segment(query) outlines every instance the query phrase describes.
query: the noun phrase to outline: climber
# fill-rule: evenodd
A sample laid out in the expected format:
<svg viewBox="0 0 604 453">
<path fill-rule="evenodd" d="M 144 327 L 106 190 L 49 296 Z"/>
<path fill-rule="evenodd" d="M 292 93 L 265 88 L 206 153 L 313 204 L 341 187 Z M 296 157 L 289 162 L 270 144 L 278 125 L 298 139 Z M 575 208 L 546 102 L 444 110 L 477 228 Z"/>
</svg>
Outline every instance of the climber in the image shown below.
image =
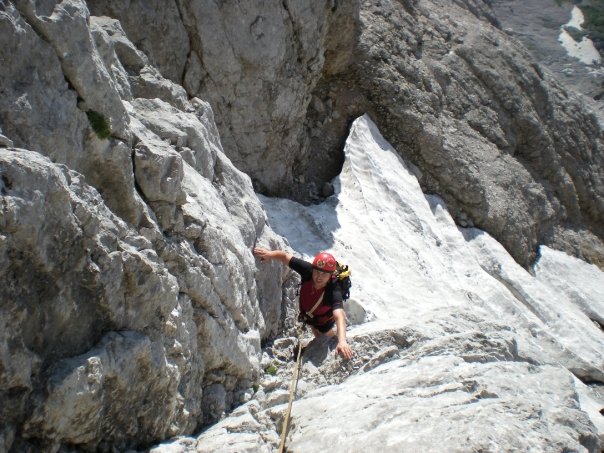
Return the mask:
<svg viewBox="0 0 604 453">
<path fill-rule="evenodd" d="M 331 254 L 324 252 L 317 254 L 312 263 L 300 259 L 282 250 L 269 250 L 256 246 L 253 253 L 263 261 L 277 260 L 288 266 L 301 276 L 302 283 L 300 288 L 299 303 L 301 316 L 305 322 L 309 324 L 315 337 L 322 335 L 333 336 L 337 335 L 338 343 L 335 351 L 348 360 L 352 358 L 352 351 L 346 340 L 346 320 L 343 307 L 342 296 L 339 285 L 332 281 L 332 276 L 336 268 L 336 260 Z M 337 332 L 333 329 L 335 325 Z"/>
</svg>

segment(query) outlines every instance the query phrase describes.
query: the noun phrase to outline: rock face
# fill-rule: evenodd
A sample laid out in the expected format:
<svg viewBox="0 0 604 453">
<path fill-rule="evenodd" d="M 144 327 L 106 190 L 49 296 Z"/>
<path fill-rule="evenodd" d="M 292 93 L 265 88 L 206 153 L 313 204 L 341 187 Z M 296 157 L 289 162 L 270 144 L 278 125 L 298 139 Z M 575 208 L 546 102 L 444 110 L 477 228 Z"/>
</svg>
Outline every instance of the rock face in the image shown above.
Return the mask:
<svg viewBox="0 0 604 453">
<path fill-rule="evenodd" d="M 192 432 L 241 402 L 259 373 L 260 341 L 276 334 L 281 321 L 281 281 L 268 271 L 257 273 L 251 248 L 257 239 L 285 247 L 266 224 L 266 217 L 247 176 L 238 171 L 224 155 L 209 103 L 196 98 L 189 99 L 181 87 L 162 77 L 124 33 L 118 20 L 91 17 L 84 1 L 70 0 L 58 3 L 4 2 L 0 11 L 2 65 L 0 72 L 2 147 L 0 151 L 0 313 L 0 451 L 54 450 L 61 445 L 89 450 L 143 446 L 171 436 Z"/>
<path fill-rule="evenodd" d="M 329 94 L 323 105 L 337 106 L 322 112 L 309 112 L 313 125 L 324 124 L 314 145 L 319 153 L 328 153 L 326 146 L 337 143 L 352 113 L 371 112 L 386 137 L 402 155 L 419 167 L 423 189 L 443 196 L 460 225 L 472 223 L 486 230 L 501 242 L 521 264 L 527 265 L 536 257 L 536 244 L 545 243 L 567 250 L 601 265 L 603 189 L 601 128 L 595 115 L 584 109 L 579 99 L 565 91 L 548 72 L 534 63 L 527 51 L 489 22 L 495 22 L 482 2 L 468 2 L 474 15 L 456 2 L 381 2 L 379 6 L 369 1 L 363 3 L 361 11 L 361 32 L 351 72 L 318 85 L 319 93 Z"/>
<path fill-rule="evenodd" d="M 416 165 L 422 186 L 444 197 L 458 222 L 488 230 L 524 266 L 533 260 L 538 244 L 550 244 L 601 265 L 603 200 L 600 124 L 498 27 L 488 7 L 480 1 L 350 1 L 216 2 L 200 1 L 13 0 L 0 3 L 0 421 L 0 451 L 104 451 L 146 448 L 169 437 L 192 434 L 247 401 L 202 438 L 186 438 L 174 448 L 213 448 L 208 436 L 227 446 L 236 432 L 235 451 L 274 449 L 286 394 L 283 376 L 272 379 L 261 372 L 293 345 L 290 339 L 272 342 L 277 335 L 293 332 L 295 279 L 278 264 L 260 266 L 250 253 L 254 244 L 288 249 L 289 243 L 273 232 L 255 189 L 311 201 L 334 192 L 328 182 L 345 162 L 341 151 L 351 120 L 367 110 L 400 154 Z M 603 430 L 586 411 L 590 390 L 574 377 L 602 382 L 602 342 L 592 330 L 603 323 L 601 309 L 590 302 L 599 291 L 580 292 L 546 276 L 543 285 L 553 285 L 583 311 L 561 320 L 548 301 L 525 289 L 535 282 L 477 230 L 469 230 L 467 239 L 478 251 L 470 270 L 498 289 L 504 308 L 483 296 L 483 312 L 456 311 L 442 302 L 438 319 L 421 330 L 405 324 L 358 332 L 358 345 L 365 344 L 370 352 L 351 364 L 366 372 L 392 359 L 392 379 L 422 385 L 395 369 L 411 363 L 419 371 L 435 365 L 428 358 L 447 349 L 454 351 L 435 371 L 435 385 L 467 402 L 491 399 L 491 393 L 516 401 L 495 375 L 502 373 L 514 380 L 534 372 L 531 382 L 551 379 L 561 396 L 555 413 L 541 414 L 537 444 L 550 437 L 572 449 L 597 450 Z M 475 297 L 468 285 L 425 289 L 428 272 L 417 245 L 407 247 L 406 260 L 417 263 L 412 282 L 457 308 Z M 405 221 L 420 231 L 424 223 L 396 197 L 380 211 L 364 212 L 362 219 L 382 219 L 381 236 L 397 235 Z M 309 402 L 323 385 L 343 382 L 355 369 L 340 372 L 337 360 L 307 362 Z M 382 312 L 359 298 L 350 314 L 356 321 L 421 317 L 410 311 Z M 403 281 L 381 286 L 384 294 L 370 292 L 371 281 L 355 283 L 368 300 L 396 299 Z M 314 233 L 326 230 L 318 223 L 304 231 L 303 254 L 315 253 Z M 305 451 L 304 436 L 317 428 L 299 422 L 290 441 Z M 575 321 L 591 335 L 585 345 L 569 334 Z M 375 257 L 362 256 L 356 267 L 361 275 L 370 275 Z M 539 389 L 536 407 L 541 411 L 551 403 L 551 389 Z M 332 197 L 316 210 L 330 220 L 338 200 Z M 511 316 L 519 308 L 502 287 L 531 308 L 520 310 L 530 321 Z M 519 404 L 513 423 L 520 423 L 531 408 Z M 339 244 L 333 223 L 324 248 Z M 461 240 L 449 217 L 447 234 Z M 407 214 L 390 225 L 388 212 Z M 440 247 L 443 238 L 431 237 L 430 247 Z M 493 314 L 504 317 L 498 325 L 488 322 Z M 524 350 L 515 343 L 534 336 Z M 390 395 L 401 404 L 410 395 Z M 495 418 L 502 405 L 487 408 Z M 470 365 L 477 357 L 490 366 Z M 350 390 L 363 379 L 350 379 Z M 442 213 L 434 197 L 433 212 Z M 455 270 L 451 263 L 437 272 Z M 510 443 L 520 449 L 530 442 Z"/>
<path fill-rule="evenodd" d="M 580 42 L 582 38 L 575 34 L 577 30 L 570 30 L 568 24 L 571 20 L 574 4 L 563 2 L 559 4 L 546 0 L 531 0 L 527 1 L 509 0 L 493 0 L 492 5 L 496 16 L 505 31 L 523 43 L 539 63 L 551 70 L 564 85 L 571 86 L 591 99 L 601 100 L 603 94 L 602 89 L 603 75 L 601 64 L 587 64 L 568 52 L 561 44 L 560 37 L 562 29 L 568 29 Z M 603 106 L 601 102 L 593 102 L 594 109 L 600 112 L 601 119 Z"/>
<path fill-rule="evenodd" d="M 501 30 L 496 16 L 485 1 L 317 1 L 283 2 L 278 9 L 266 2 L 255 2 L 253 7 L 227 2 L 219 6 L 204 2 L 130 2 L 126 8 L 109 1 L 89 1 L 93 13 L 116 16 L 168 78 L 183 84 L 189 96 L 198 96 L 211 102 L 226 152 L 236 166 L 251 175 L 257 190 L 309 202 L 332 193 L 325 183 L 337 174 L 342 164 L 341 151 L 351 120 L 368 111 L 399 152 L 421 170 L 424 190 L 443 195 L 459 224 L 476 224 L 497 238 L 525 267 L 535 261 L 538 243 L 546 243 L 602 266 L 604 193 L 602 169 L 602 131 L 595 115 L 583 106 L 581 100 L 569 93 L 517 42 Z M 157 37 L 156 28 L 170 29 L 165 40 L 178 45 L 176 54 Z"/>
<path fill-rule="evenodd" d="M 403 162 L 367 115 L 355 121 L 345 148 L 346 158 L 341 176 L 335 181 L 336 194 L 312 209 L 289 200 L 263 199 L 274 230 L 290 238 L 293 247 L 307 255 L 312 245 L 327 248 L 352 267 L 352 300 L 360 301 L 367 311 L 364 322 L 349 329 L 348 340 L 356 355 L 349 362 L 334 356 L 335 340 L 324 337 L 311 341 L 305 349 L 287 443 L 287 452 L 323 452 L 328 438 L 343 451 L 515 451 L 519 450 L 600 452 L 604 437 L 604 386 L 604 334 L 599 325 L 603 311 L 604 273 L 597 267 L 544 247 L 534 276 L 521 267 L 492 237 L 478 228 L 457 228 L 440 197 L 425 196 L 411 167 Z M 265 350 L 266 374 L 252 400 L 197 437 L 186 437 L 154 447 L 151 452 L 267 452 L 276 450 L 288 400 L 295 338 L 282 338 Z M 306 236 L 297 233 L 300 227 L 309 232 Z"/>
<path fill-rule="evenodd" d="M 312 90 L 323 72 L 337 72 L 345 68 L 351 55 L 355 29 L 353 25 L 358 15 L 358 2 L 311 0 L 274 2 L 262 0 L 251 3 L 194 1 L 149 2 L 142 0 L 124 3 L 107 0 L 87 1 L 93 14 L 119 18 L 128 35 L 159 69 L 164 76 L 183 85 L 189 95 L 207 100 L 212 104 L 225 152 L 237 167 L 251 175 L 257 188 L 270 193 L 293 194 L 292 183 L 299 174 L 300 141 L 305 141 L 303 125 Z"/>
</svg>

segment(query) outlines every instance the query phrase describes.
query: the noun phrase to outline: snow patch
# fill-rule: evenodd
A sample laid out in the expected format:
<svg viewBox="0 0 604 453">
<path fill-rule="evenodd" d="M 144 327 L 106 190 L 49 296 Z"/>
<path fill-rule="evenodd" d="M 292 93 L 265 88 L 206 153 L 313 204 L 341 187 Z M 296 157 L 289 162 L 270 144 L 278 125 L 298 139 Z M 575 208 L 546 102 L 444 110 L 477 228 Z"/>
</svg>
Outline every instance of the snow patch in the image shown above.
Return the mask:
<svg viewBox="0 0 604 453">
<path fill-rule="evenodd" d="M 581 26 L 584 22 L 584 16 L 581 10 L 576 6 L 574 6 L 571 12 L 571 18 L 568 23 L 561 27 L 561 32 L 558 39 L 569 55 L 578 59 L 584 64 L 589 65 L 599 64 L 601 61 L 601 56 L 595 47 L 591 39 L 584 36 L 580 42 L 576 41 L 567 30 L 568 26 L 579 30 L 583 30 Z"/>
<path fill-rule="evenodd" d="M 327 250 L 351 267 L 353 284 L 351 298 L 368 312 L 363 324 L 348 326 L 348 337 L 356 357 L 343 364 L 318 346 L 304 363 L 302 375 L 312 385 L 296 402 L 288 444 L 292 451 L 323 451 L 325 443 L 315 441 L 323 435 L 342 450 L 435 451 L 446 443 L 449 451 L 494 450 L 500 444 L 511 450 L 543 449 L 553 444 L 567 446 L 569 450 L 582 450 L 580 439 L 604 439 L 600 413 L 604 403 L 584 382 L 604 382 L 604 335 L 597 322 L 603 314 L 604 273 L 600 269 L 544 247 L 534 275 L 516 263 L 503 246 L 481 229 L 457 227 L 441 198 L 423 193 L 413 170 L 384 138 L 367 115 L 354 121 L 345 148 L 345 160 L 341 174 L 334 180 L 335 194 L 320 205 L 304 206 L 289 200 L 262 198 L 271 225 L 302 256 L 309 259 L 320 250 Z"/>
<path fill-rule="evenodd" d="M 575 258 L 543 247 L 536 278 L 516 263 L 503 247 L 483 230 L 458 228 L 439 196 L 424 194 L 412 169 L 383 137 L 374 123 L 365 115 L 354 122 L 345 147 L 345 160 L 341 174 L 334 181 L 336 193 L 320 205 L 305 206 L 289 200 L 261 197 L 272 228 L 287 239 L 294 250 L 307 259 L 324 249 L 351 267 L 353 285 L 350 298 L 366 309 L 368 322 L 352 327 L 352 334 L 399 328 L 412 320 L 416 325 L 428 322 L 439 312 L 468 311 L 488 319 L 494 319 L 535 333 L 538 329 L 548 341 L 555 337 L 557 346 L 549 351 L 579 374 L 604 379 L 604 374 L 595 371 L 591 365 L 604 364 L 604 336 L 593 320 L 601 322 L 603 314 L 602 297 L 604 273 L 594 266 L 578 266 Z M 560 280 L 560 269 L 566 269 L 567 280 Z"/>
</svg>

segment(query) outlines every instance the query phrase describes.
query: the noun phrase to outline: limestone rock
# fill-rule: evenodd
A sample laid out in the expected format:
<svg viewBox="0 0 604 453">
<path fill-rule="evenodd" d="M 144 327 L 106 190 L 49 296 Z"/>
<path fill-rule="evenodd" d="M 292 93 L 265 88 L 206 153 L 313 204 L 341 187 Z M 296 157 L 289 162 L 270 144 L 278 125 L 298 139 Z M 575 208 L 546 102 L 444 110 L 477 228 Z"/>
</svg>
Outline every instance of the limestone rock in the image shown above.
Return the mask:
<svg viewBox="0 0 604 453">
<path fill-rule="evenodd" d="M 22 403 L 35 395 L 33 407 L 37 411 L 27 432 L 19 436 L 18 445 L 33 440 L 47 445 L 66 443 L 97 445 L 103 436 L 118 444 L 142 441 L 150 436 L 164 436 L 178 430 L 195 426 L 195 421 L 179 419 L 182 411 L 200 412 L 198 384 L 189 390 L 186 404 L 173 404 L 163 413 L 169 425 L 156 425 L 152 415 L 140 425 L 140 430 L 109 434 L 116 426 L 92 427 L 89 417 L 102 404 L 103 409 L 120 412 L 119 401 L 129 404 L 123 397 L 101 392 L 91 381 L 89 391 L 81 396 L 88 402 L 80 408 L 71 397 L 88 379 L 72 373 L 81 365 L 81 360 L 62 362 L 57 372 L 48 369 L 63 359 L 82 354 L 88 357 L 97 353 L 85 352 L 96 345 L 106 332 L 128 330 L 147 331 L 155 338 L 154 355 L 171 356 L 164 350 L 163 341 L 182 340 L 176 331 L 164 337 L 165 324 L 178 307 L 178 292 L 175 278 L 167 272 L 148 240 L 134 232 L 108 209 L 96 191 L 82 182 L 81 175 L 52 163 L 37 153 L 14 149 L 2 150 L 0 165 L 3 181 L 2 250 L 0 272 L 2 279 L 3 321 L 10 323 L 10 339 L 3 338 L 1 355 L 3 363 L 15 363 L 2 371 L 2 387 L 13 395 L 3 402 L 3 421 L 14 428 L 27 421 L 29 411 Z M 135 380 L 145 392 L 158 376 L 166 382 L 154 388 L 148 395 L 164 393 L 168 381 L 172 400 L 180 398 L 178 388 L 186 388 L 189 380 L 201 382 L 204 364 L 187 365 L 175 374 L 166 368 L 149 381 Z M 40 386 L 50 382 L 56 373 L 74 376 L 45 396 Z M 121 365 L 106 363 L 102 365 L 113 369 L 109 374 L 126 382 L 132 382 L 125 376 L 120 378 Z M 197 343 L 183 343 L 187 347 L 179 354 L 198 355 Z M 117 347 L 113 361 L 126 360 L 128 347 L 123 352 Z M 151 350 L 146 350 L 139 355 L 150 356 Z M 77 423 L 84 417 L 87 423 Z"/>
<path fill-rule="evenodd" d="M 310 98 L 309 93 L 323 71 L 333 74 L 343 71 L 351 60 L 359 8 L 357 1 L 347 2 L 312 0 L 282 2 L 276 9 L 272 2 L 256 2 L 251 5 L 228 2 L 218 5 L 201 1 L 165 3 L 131 2 L 127 7 L 103 0 L 88 1 L 93 14 L 118 18 L 127 34 L 168 79 L 182 84 L 189 94 L 209 101 L 213 107 L 225 152 L 237 167 L 251 175 L 256 186 L 273 193 L 290 193 L 299 153 L 304 118 Z M 276 151 L 280 159 L 273 159 Z"/>
<path fill-rule="evenodd" d="M 325 434 L 336 439 L 340 448 L 353 451 L 380 448 L 432 450 L 444 445 L 452 451 L 471 449 L 490 449 L 502 443 L 512 449 L 548 448 L 555 444 L 573 449 L 593 451 L 598 442 L 585 414 L 575 408 L 576 393 L 550 389 L 567 386 L 570 376 L 563 371 L 549 366 L 535 367 L 524 363 L 488 364 L 472 364 L 452 358 L 426 357 L 413 364 L 398 360 L 350 380 L 337 387 L 329 387 L 308 396 L 297 405 L 288 451 L 319 451 L 315 438 Z M 374 417 L 357 417 L 360 406 Z M 377 372 L 380 380 L 379 392 L 371 383 Z M 540 411 L 544 412 L 542 421 L 531 421 L 531 417 Z M 523 390 L 528 386 L 542 390 L 523 395 Z M 560 410 L 548 411 L 553 400 L 559 404 Z M 516 425 L 509 423 L 509 417 L 527 422 Z M 421 402 L 428 397 L 434 404 L 427 406 Z M 546 389 L 538 385 L 545 380 L 551 385 Z M 560 423 L 571 429 L 552 428 Z M 381 420 L 377 428 L 370 420 Z M 339 421 L 335 424 L 331 423 L 332 417 Z M 370 429 L 372 436 L 365 435 Z M 471 425 L 471 434 L 466 430 Z"/>
<path fill-rule="evenodd" d="M 93 111 L 98 121 L 107 123 L 108 133 L 128 139 L 127 123 L 128 118 L 119 96 L 127 87 L 120 88 L 108 69 L 104 66 L 100 56 L 108 53 L 107 48 L 98 52 L 93 36 L 99 36 L 87 28 L 88 12 L 84 3 L 70 2 L 58 7 L 53 16 L 52 10 L 39 12 L 51 15 L 49 21 L 41 20 L 32 4 L 28 2 L 7 5 L 7 13 L 0 17 L 6 32 L 2 34 L 2 52 L 7 52 L 3 60 L 11 63 L 2 67 L 3 98 L 1 112 L 4 132 L 17 146 L 37 151 L 49 156 L 53 161 L 63 163 L 86 176 L 103 194 L 107 203 L 127 221 L 137 225 L 145 215 L 141 201 L 134 190 L 134 180 L 131 168 L 130 145 L 121 139 L 112 137 L 99 138 L 88 116 Z M 24 56 L 18 59 L 12 58 L 11 53 Z M 111 59 L 111 68 L 115 69 L 117 63 Z M 74 44 L 75 40 L 83 42 L 81 47 Z"/>
<path fill-rule="evenodd" d="M 129 138 L 127 128 L 128 117 L 120 101 L 119 93 L 105 66 L 99 62 L 100 58 L 89 25 L 89 13 L 86 3 L 81 0 L 66 0 L 51 8 L 52 3 L 42 7 L 29 0 L 18 0 L 13 2 L 35 31 L 49 43 L 60 60 L 63 72 L 80 99 L 81 110 L 93 111 L 107 118 L 111 132 L 115 136 L 126 140 Z"/>
<path fill-rule="evenodd" d="M 442 195 L 455 216 L 467 215 L 473 223 L 493 235 L 525 266 L 535 260 L 538 242 L 545 242 L 599 263 L 602 238 L 601 223 L 603 183 L 601 174 L 602 134 L 596 115 L 584 107 L 578 97 L 564 90 L 548 71 L 535 64 L 527 50 L 496 27 L 497 23 L 487 6 L 481 2 L 402 2 L 365 2 L 361 6 L 360 35 L 352 64 L 344 75 L 319 81 L 314 96 L 322 102 L 310 105 L 307 119 L 312 147 L 322 154 L 334 156 L 333 148 L 338 146 L 351 118 L 368 111 L 395 148 L 421 171 L 421 182 L 425 190 Z M 572 249 L 564 238 L 576 228 L 591 231 L 596 238 L 579 239 L 575 234 Z M 320 172 L 319 165 L 307 164 L 306 177 Z M 568 135 L 570 125 L 580 133 Z"/>
<path fill-rule="evenodd" d="M 181 19 L 181 7 L 179 2 L 155 0 L 151 1 L 137 0 L 125 3 L 108 0 L 91 0 L 86 2 L 91 14 L 95 16 L 106 16 L 119 19 L 121 27 L 126 31 L 129 42 L 145 55 L 151 65 L 158 70 L 164 77 L 177 83 L 181 83 L 188 55 L 190 51 L 190 41 Z M 133 67 L 127 62 L 124 66 Z"/>
<path fill-rule="evenodd" d="M 545 0 L 531 0 L 527 1 L 507 0 L 496 0 L 491 3 L 495 14 L 505 32 L 509 34 L 523 43 L 540 65 L 547 66 L 566 87 L 572 87 L 584 95 L 583 101 L 593 107 L 602 119 L 603 106 L 601 102 L 592 102 L 602 97 L 602 75 L 597 71 L 598 65 L 592 65 L 586 64 L 575 56 L 569 54 L 560 41 L 562 27 L 570 32 L 573 27 L 568 27 L 575 4 L 566 2 L 559 4 Z M 582 35 L 577 41 L 582 40 Z"/>
<path fill-rule="evenodd" d="M 593 320 L 601 310 L 599 296 L 604 280 L 602 270 L 544 247 L 534 275 L 526 271 L 489 234 L 474 228 L 458 228 L 440 197 L 424 195 L 414 172 L 366 116 L 355 121 L 345 148 L 346 158 L 342 174 L 334 182 L 336 195 L 318 206 L 307 207 L 290 200 L 263 199 L 274 228 L 288 238 L 296 250 L 308 251 L 314 245 L 325 246 L 352 267 L 354 284 L 353 293 L 372 316 L 363 323 L 349 328 L 346 336 L 355 356 L 348 362 L 335 355 L 336 338 L 305 336 L 300 381 L 287 442 L 287 451 L 321 451 L 326 447 L 316 440 L 327 434 L 347 451 L 381 449 L 439 451 L 444 447 L 453 451 L 505 449 L 570 450 L 598 452 L 604 440 L 602 381 L 604 334 Z M 229 417 L 195 438 L 174 442 L 208 451 L 250 440 L 257 449 L 277 448 L 270 431 L 281 432 L 286 406 L 283 398 L 294 368 L 292 353 L 296 337 L 274 340 L 265 351 L 270 360 L 253 401 L 240 408 L 247 415 L 240 425 Z M 156 452 L 170 451 L 171 443 L 156 447 Z"/>
<path fill-rule="evenodd" d="M 132 108 L 129 109 L 133 117 L 140 121 L 143 127 L 136 127 L 137 130 L 142 130 L 138 137 L 141 141 L 146 130 L 153 132 L 154 136 L 161 139 L 158 144 L 165 146 L 166 142 L 173 146 L 175 151 L 183 155 L 188 162 L 207 179 L 212 180 L 214 176 L 214 167 L 217 153 L 222 152 L 218 139 L 210 125 L 213 117 L 205 115 L 205 110 L 208 106 L 198 99 L 194 100 L 197 110 L 188 104 L 188 111 L 182 111 L 159 99 L 136 98 L 132 102 Z"/>
<path fill-rule="evenodd" d="M 0 134 L 0 146 L 5 147 L 13 147 L 14 145 L 14 143 L 4 135 Z"/>
<path fill-rule="evenodd" d="M 278 334 L 294 335 L 297 279 L 279 263 L 259 263 L 250 253 L 254 245 L 291 250 L 290 244 L 274 233 L 252 185 L 271 193 L 291 194 L 302 188 L 304 201 L 330 197 L 312 213 L 299 208 L 300 253 L 313 253 L 318 244 L 343 246 L 344 225 L 332 224 L 343 185 L 327 183 L 344 161 L 340 151 L 351 118 L 368 110 L 401 154 L 414 163 L 389 180 L 383 176 L 401 161 L 394 155 L 371 187 L 398 187 L 405 196 L 419 187 L 412 174 L 447 200 L 460 224 L 488 228 L 523 265 L 531 261 L 538 242 L 562 246 L 596 262 L 601 251 L 602 191 L 600 125 L 519 46 L 498 30 L 487 5 L 478 1 L 337 2 L 317 0 L 241 3 L 75 0 L 50 1 L 14 0 L 0 6 L 0 399 L 0 450 L 129 450 L 179 435 L 177 442 L 156 447 L 181 451 L 273 451 L 277 443 L 291 368 L 292 341 L 270 342 Z M 447 271 L 455 282 L 424 289 L 438 308 L 434 317 L 417 294 L 408 296 L 389 330 L 368 328 L 401 293 L 397 285 L 384 285 L 375 293 L 365 278 L 380 269 L 380 260 L 357 260 L 355 275 L 354 335 L 349 340 L 362 353 L 345 365 L 333 355 L 332 341 L 311 343 L 300 387 L 301 409 L 290 436 L 291 448 L 307 450 L 305 437 L 330 420 L 303 416 L 338 383 L 342 392 L 363 394 L 372 378 L 384 378 L 384 392 L 364 395 L 377 404 L 367 410 L 401 434 L 415 432 L 415 418 L 427 429 L 418 433 L 422 445 L 443 441 L 431 420 L 434 411 L 458 431 L 451 436 L 458 446 L 471 426 L 480 426 L 470 445 L 488 450 L 492 432 L 513 448 L 550 445 L 595 451 L 600 447 L 599 403 L 590 387 L 577 380 L 602 380 L 601 308 L 585 301 L 600 295 L 547 277 L 552 261 L 544 247 L 537 282 L 489 240 L 469 235 L 464 250 L 453 247 L 464 240 L 438 197 L 421 195 L 423 214 L 414 213 L 391 191 L 364 199 L 377 209 L 356 218 L 356 224 L 395 240 L 424 231 L 421 252 L 448 251 L 460 261 L 426 260 L 406 242 L 406 285 L 417 288 Z M 393 419 L 373 410 L 384 401 L 391 415 L 408 404 L 414 417 Z M 363 401 L 342 397 L 340 411 L 361 411 Z M 343 414 L 342 418 L 365 432 L 372 420 Z M 345 162 L 346 174 L 366 175 L 374 167 L 364 160 L 360 170 Z M 363 445 L 356 432 L 342 431 L 350 445 Z M 409 313 L 414 306 L 425 317 L 418 328 Z M 184 437 L 213 422 L 219 422 L 198 438 Z M 532 434 L 525 439 L 517 426 L 529 419 Z M 575 335 L 576 325 L 590 336 L 582 344 Z M 467 284 L 476 277 L 489 297 Z M 379 135 L 370 127 L 352 138 Z M 565 307 L 569 319 L 559 319 L 558 307 Z M 402 447 L 407 442 L 398 437 L 388 440 Z M 372 248 L 387 256 L 376 239 Z M 378 149 L 392 150 L 381 138 Z M 475 314 L 463 308 L 472 301 Z"/>
<path fill-rule="evenodd" d="M 11 64 L 3 64 L 1 68 L 0 87 L 3 94 L 0 100 L 0 116 L 3 134 L 17 146 L 47 153 L 52 160 L 65 163 L 72 168 L 79 168 L 79 163 L 83 153 L 83 137 L 88 126 L 88 121 L 85 114 L 77 108 L 77 94 L 66 82 L 59 58 L 50 44 L 42 38 L 21 15 L 12 2 L 3 7 L 3 13 L 0 17 L 0 54 L 2 61 Z M 22 58 L 13 58 L 19 54 Z"/>
<path fill-rule="evenodd" d="M 574 260 L 570 263 L 567 257 L 561 252 L 550 249 L 543 246 L 540 250 L 540 257 L 535 267 L 536 279 L 544 282 L 567 296 L 569 301 L 576 305 L 587 317 L 600 326 L 604 326 L 604 286 L 597 277 L 600 270 L 595 266 L 578 259 Z M 584 275 L 588 275 L 589 285 L 583 284 Z M 588 305 L 585 301 L 591 301 Z"/>
<path fill-rule="evenodd" d="M 100 438 L 111 439 L 111 444 L 124 445 L 131 444 L 133 438 L 143 442 L 147 439 L 169 434 L 178 407 L 183 405 L 176 391 L 181 377 L 177 367 L 169 363 L 164 347 L 159 341 L 153 342 L 145 336 L 135 332 L 108 333 L 97 346 L 84 355 L 60 361 L 52 366 L 46 390 L 47 395 L 24 425 L 24 437 L 49 439 L 59 442 L 94 447 Z M 128 403 L 118 407 L 115 401 L 123 401 Z M 136 424 L 130 423 L 134 419 L 138 420 Z"/>
<path fill-rule="evenodd" d="M 100 18 L 92 16 L 90 18 L 90 27 L 95 45 L 105 67 L 109 69 L 109 75 L 114 83 L 121 99 L 126 100 L 131 100 L 132 96 L 131 89 L 128 78 L 128 73 L 118 56 L 117 52 L 125 47 L 133 52 L 137 52 L 135 48 L 130 48 L 124 34 L 119 22 L 105 17 Z M 124 58 L 125 62 L 129 62 L 131 60 Z"/>
<path fill-rule="evenodd" d="M 90 2 L 93 12 L 119 18 L 126 31 L 160 67 L 179 68 L 170 80 L 182 83 L 188 94 L 212 103 L 225 152 L 236 166 L 251 175 L 255 188 L 267 194 L 289 196 L 306 203 L 317 201 L 331 194 L 324 184 L 338 173 L 342 164 L 341 147 L 352 119 L 368 111 L 395 147 L 422 172 L 422 187 L 443 197 L 460 223 L 477 226 L 490 232 L 526 267 L 536 260 L 538 243 L 546 243 L 599 265 L 604 248 L 601 231 L 604 191 L 601 172 L 602 134 L 596 115 L 533 59 L 526 49 L 502 30 L 489 4 L 481 1 L 375 2 L 370 0 L 346 2 L 284 2 L 278 9 L 264 2 L 240 7 L 229 1 L 219 6 L 198 1 L 143 7 L 136 1 L 128 9 L 103 1 Z M 159 23 L 170 31 L 167 41 L 181 44 L 169 56 L 154 35 Z M 166 90 L 153 74 L 137 70 L 137 85 Z"/>
<path fill-rule="evenodd" d="M 260 341 L 276 333 L 282 320 L 281 280 L 268 270 L 256 273 L 251 248 L 257 240 L 283 248 L 282 240 L 271 231 L 249 180 L 224 155 L 210 105 L 199 99 L 188 100 L 182 88 L 163 78 L 113 19 L 89 17 L 84 2 L 66 1 L 52 6 L 23 2 L 7 4 L 1 17 L 3 53 L 19 47 L 22 57 L 2 67 L 3 102 L 0 110 L 4 147 L 0 148 L 0 260 L 2 328 L 0 336 L 0 386 L 2 390 L 0 444 L 5 451 L 35 448 L 129 449 L 195 430 L 249 399 L 260 370 Z M 114 136 L 104 137 L 90 124 L 85 112 L 93 107 L 103 114 Z M 74 88 L 88 99 L 78 103 Z M 34 150 L 11 147 L 15 144 Z"/>
<path fill-rule="evenodd" d="M 4 399 L 2 417 L 7 423 L 3 438 L 15 448 L 24 448 L 30 440 L 47 445 L 71 444 L 96 448 L 102 439 L 109 444 L 126 447 L 186 432 L 221 415 L 212 411 L 203 389 L 219 388 L 217 404 L 225 410 L 239 402 L 259 372 L 260 336 L 277 328 L 266 324 L 255 301 L 254 261 L 241 236 L 240 227 L 251 238 L 258 227 L 264 230 L 265 223 L 248 222 L 230 226 L 230 216 L 211 184 L 189 166 L 181 184 L 197 197 L 206 191 L 202 204 L 191 199 L 181 208 L 190 228 L 179 241 L 168 245 L 158 231 L 145 233 L 151 241 L 130 228 L 107 208 L 97 191 L 82 183 L 81 175 L 54 164 L 37 153 L 8 148 L 1 155 L 3 213 L 0 225 L 0 274 L 2 278 L 3 324 L 0 354 L 3 364 L 1 377 L 2 389 L 23 389 Z M 112 347 L 113 341 L 101 340 L 106 332 L 130 330 L 145 333 L 139 346 Z M 126 429 L 119 416 L 101 425 L 95 422 L 98 412 L 139 413 L 138 429 Z M 109 348 L 111 358 L 99 358 L 102 371 L 79 369 Z M 125 364 L 149 361 L 152 372 L 141 374 Z M 28 422 L 24 402 L 35 395 L 35 413 Z M 278 323 L 279 305 L 269 304 L 267 311 L 276 311 L 270 322 Z M 23 422 L 28 426 L 15 441 L 15 432 Z M 111 388 L 116 378 L 124 389 L 120 392 Z M 138 382 L 140 392 L 124 384 Z M 226 179 L 221 189 L 226 192 L 231 189 Z M 222 249 L 220 243 L 230 244 L 230 250 Z M 197 250 L 187 244 L 197 241 Z"/>
</svg>

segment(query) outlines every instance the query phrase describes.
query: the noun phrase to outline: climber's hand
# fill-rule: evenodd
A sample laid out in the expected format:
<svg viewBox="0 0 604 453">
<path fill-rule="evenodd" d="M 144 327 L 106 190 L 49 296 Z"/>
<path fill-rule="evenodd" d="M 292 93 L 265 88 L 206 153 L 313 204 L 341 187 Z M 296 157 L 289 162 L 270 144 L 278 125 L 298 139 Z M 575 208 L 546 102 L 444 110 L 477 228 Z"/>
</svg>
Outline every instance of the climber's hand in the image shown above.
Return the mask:
<svg viewBox="0 0 604 453">
<path fill-rule="evenodd" d="M 352 358 L 353 354 L 352 350 L 346 341 L 339 341 L 336 348 L 336 354 L 340 354 L 344 359 L 349 360 Z"/>
</svg>

